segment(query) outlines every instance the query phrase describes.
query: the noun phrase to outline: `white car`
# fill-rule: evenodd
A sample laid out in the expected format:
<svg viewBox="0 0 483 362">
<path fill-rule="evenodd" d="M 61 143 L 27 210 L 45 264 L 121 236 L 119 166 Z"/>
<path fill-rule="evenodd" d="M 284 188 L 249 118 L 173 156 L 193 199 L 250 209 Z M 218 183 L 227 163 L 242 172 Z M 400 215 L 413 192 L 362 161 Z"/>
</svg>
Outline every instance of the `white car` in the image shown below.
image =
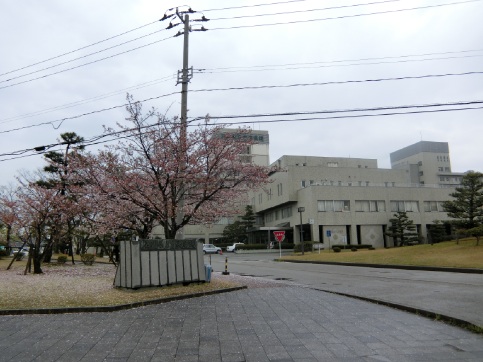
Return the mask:
<svg viewBox="0 0 483 362">
<path fill-rule="evenodd" d="M 233 245 L 229 246 L 226 248 L 227 252 L 235 252 L 237 246 L 240 245 L 244 245 L 244 243 L 234 243 Z"/>
<path fill-rule="evenodd" d="M 12 253 L 14 257 L 16 257 L 17 260 L 21 260 L 24 256 L 28 256 L 29 250 L 28 248 L 21 248 L 23 249 L 15 250 Z"/>
<path fill-rule="evenodd" d="M 203 244 L 203 251 L 205 254 L 210 253 L 219 253 L 221 252 L 221 248 L 216 246 L 212 244 Z"/>
</svg>

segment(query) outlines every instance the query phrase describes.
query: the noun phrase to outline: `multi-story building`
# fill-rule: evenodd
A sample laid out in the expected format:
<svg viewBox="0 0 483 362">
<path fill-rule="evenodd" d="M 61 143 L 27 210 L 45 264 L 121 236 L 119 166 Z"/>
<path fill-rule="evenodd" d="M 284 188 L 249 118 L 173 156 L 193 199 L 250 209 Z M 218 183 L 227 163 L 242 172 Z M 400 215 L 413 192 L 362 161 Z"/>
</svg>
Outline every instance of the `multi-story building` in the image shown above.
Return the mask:
<svg viewBox="0 0 483 362">
<path fill-rule="evenodd" d="M 410 183 L 423 185 L 427 184 L 431 185 L 450 186 L 454 187 L 461 183 L 462 173 L 452 173 L 449 149 L 448 143 L 444 142 L 434 142 L 422 141 L 406 147 L 390 154 L 391 168 L 396 169 L 404 169 L 408 171 L 409 178 Z"/>
<path fill-rule="evenodd" d="M 393 246 L 393 241 L 385 235 L 390 220 L 397 211 L 405 211 L 417 227 L 417 231 L 423 239 L 427 237 L 427 232 L 434 220 L 449 221 L 448 217 L 442 208 L 442 202 L 451 199 L 450 194 L 459 183 L 463 174 L 451 172 L 449 149 L 447 143 L 422 141 L 390 154 L 392 169 L 382 169 L 377 167 L 377 160 L 372 159 L 300 156 L 283 156 L 271 165 L 273 182 L 266 189 L 258 191 L 251 196 L 251 203 L 259 218 L 259 224 L 253 231 L 252 239 L 262 242 L 275 239 L 271 233 L 275 230 L 285 230 L 288 241 L 300 242 L 300 234 L 303 239 L 323 243 L 324 247 L 340 243 L 355 244 L 370 244 L 376 247 Z"/>
</svg>

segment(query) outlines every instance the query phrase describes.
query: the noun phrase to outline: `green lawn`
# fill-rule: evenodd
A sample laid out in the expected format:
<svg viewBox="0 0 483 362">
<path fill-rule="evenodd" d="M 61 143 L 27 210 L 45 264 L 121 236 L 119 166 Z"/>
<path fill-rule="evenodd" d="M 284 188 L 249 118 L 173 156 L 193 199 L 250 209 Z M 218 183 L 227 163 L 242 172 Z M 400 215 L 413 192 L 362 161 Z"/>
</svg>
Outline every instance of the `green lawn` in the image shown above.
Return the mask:
<svg viewBox="0 0 483 362">
<path fill-rule="evenodd" d="M 452 267 L 467 268 L 476 268 L 483 269 L 483 245 L 476 246 L 476 242 L 474 238 L 461 239 L 457 245 L 455 241 L 444 242 L 432 245 L 427 244 L 386 249 L 381 249 L 371 250 L 363 249 L 353 252 L 350 250 L 342 250 L 339 254 L 332 251 L 310 252 L 302 256 L 300 252 L 292 256 L 283 257 L 282 260 L 297 260 L 318 261 L 378 264 L 409 265 L 420 266 Z"/>
</svg>

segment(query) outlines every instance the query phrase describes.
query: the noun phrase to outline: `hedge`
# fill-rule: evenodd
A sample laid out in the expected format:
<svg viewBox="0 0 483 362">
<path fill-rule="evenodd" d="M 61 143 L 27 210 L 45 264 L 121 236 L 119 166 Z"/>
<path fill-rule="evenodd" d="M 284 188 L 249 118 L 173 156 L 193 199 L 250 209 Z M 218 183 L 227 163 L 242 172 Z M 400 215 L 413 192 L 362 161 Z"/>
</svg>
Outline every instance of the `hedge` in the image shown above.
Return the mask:
<svg viewBox="0 0 483 362">
<path fill-rule="evenodd" d="M 236 246 L 236 250 L 260 250 L 267 249 L 267 245 L 265 244 L 246 244 L 242 245 L 238 245 Z M 294 244 L 290 243 L 282 243 L 281 245 L 281 249 L 292 249 L 294 248 Z M 272 249 L 279 249 L 279 245 L 275 242 Z"/>
<path fill-rule="evenodd" d="M 331 247 L 332 249 L 336 248 L 343 249 L 354 249 L 352 248 L 359 249 L 368 249 L 373 247 L 372 245 L 368 244 L 347 245 L 343 244 L 338 244 L 336 245 L 332 245 Z"/>
<path fill-rule="evenodd" d="M 305 241 L 304 244 L 304 252 L 311 252 L 313 248 L 313 242 L 311 241 Z M 302 252 L 302 243 L 297 243 L 299 244 L 295 244 L 294 248 L 294 252 Z"/>
</svg>

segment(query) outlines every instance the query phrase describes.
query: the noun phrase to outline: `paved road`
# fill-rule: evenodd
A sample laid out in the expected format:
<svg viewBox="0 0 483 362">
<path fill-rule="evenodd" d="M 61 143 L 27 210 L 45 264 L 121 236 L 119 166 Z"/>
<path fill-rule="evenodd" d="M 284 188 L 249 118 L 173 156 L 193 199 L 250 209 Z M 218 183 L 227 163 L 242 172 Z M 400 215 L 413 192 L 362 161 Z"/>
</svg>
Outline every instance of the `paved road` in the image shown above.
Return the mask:
<svg viewBox="0 0 483 362">
<path fill-rule="evenodd" d="M 226 253 L 222 256 L 215 255 L 211 258 L 214 269 L 220 271 L 224 269 L 225 257 L 228 257 L 228 270 L 233 273 L 277 279 L 281 278 L 322 290 L 344 293 L 403 305 L 459 319 L 483 327 L 483 274 L 473 274 L 373 268 L 312 264 L 282 263 L 273 261 L 279 254 L 240 254 Z"/>
<path fill-rule="evenodd" d="M 481 297 L 481 278 L 465 274 L 414 272 L 271 262 L 273 255 L 229 255 L 230 276 L 223 276 L 218 272 L 224 269 L 224 256 L 212 256 L 212 263 L 217 271 L 215 278 L 242 279 L 249 289 L 110 313 L 91 313 L 40 315 L 0 316 L 0 362 L 90 361 L 148 361 L 251 362 L 274 361 L 278 362 L 349 361 L 483 361 L 483 337 L 460 328 L 380 305 L 324 292 L 313 288 L 336 289 L 340 291 L 390 297 L 403 292 L 406 302 L 418 305 L 432 298 L 434 309 L 444 309 L 458 298 L 465 303 L 471 298 L 460 293 L 480 288 L 470 295 Z M 288 278 L 311 287 L 282 282 L 266 279 Z M 241 277 L 234 274 L 262 275 L 268 278 Z M 438 289 L 445 298 L 435 298 Z M 448 301 L 452 291 L 457 295 Z M 459 314 L 461 303 L 455 308 Z"/>
<path fill-rule="evenodd" d="M 275 285 L 263 284 L 244 290 L 111 313 L 102 313 L 8 316 L 0 316 L 0 361 L 63 361 L 113 361 L 144 361 L 255 362 L 274 361 L 278 362 L 351 361 L 483 361 L 483 336 L 439 322 L 379 305 L 306 288 L 280 284 Z"/>
</svg>

